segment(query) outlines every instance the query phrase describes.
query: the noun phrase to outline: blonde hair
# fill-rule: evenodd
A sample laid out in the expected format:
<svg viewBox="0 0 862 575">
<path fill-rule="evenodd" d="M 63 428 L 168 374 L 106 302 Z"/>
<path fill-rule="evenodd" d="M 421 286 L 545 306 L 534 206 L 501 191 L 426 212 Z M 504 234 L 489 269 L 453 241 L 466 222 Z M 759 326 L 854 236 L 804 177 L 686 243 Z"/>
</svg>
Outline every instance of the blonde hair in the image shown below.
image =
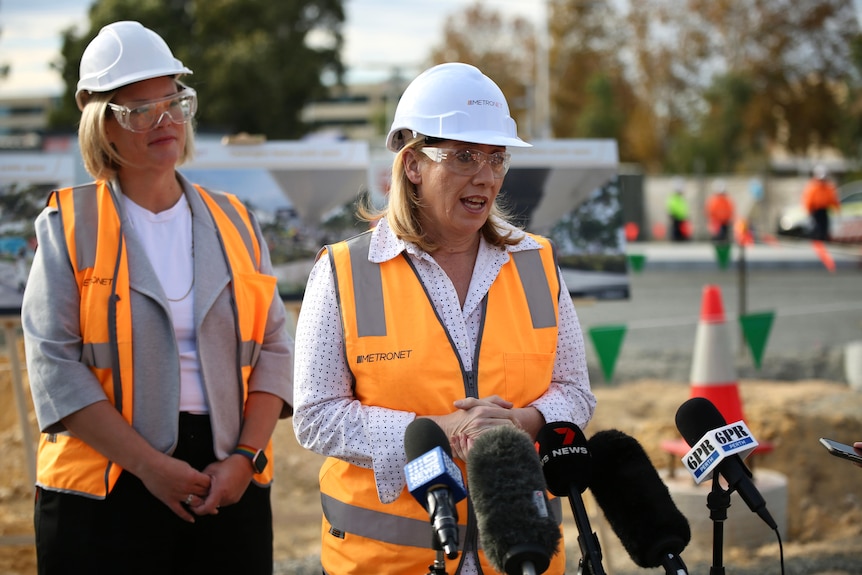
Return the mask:
<svg viewBox="0 0 862 575">
<path fill-rule="evenodd" d="M 106 92 L 93 92 L 86 95 L 78 131 L 78 141 L 85 168 L 90 175 L 96 179 L 111 179 L 115 177 L 122 166 L 134 166 L 134 161 L 122 157 L 112 145 L 107 136 L 107 121 L 113 112 L 108 106 L 120 88 Z M 185 134 L 185 144 L 177 166 L 192 159 L 194 154 L 194 132 L 193 121 L 184 124 Z M 181 83 L 177 82 L 179 90 L 185 86 Z"/>
<path fill-rule="evenodd" d="M 425 136 L 420 135 L 409 140 L 397 153 L 393 161 L 390 188 L 387 207 L 379 209 L 371 206 L 367 197 L 358 205 L 357 214 L 360 219 L 371 222 L 385 217 L 389 226 L 400 240 L 412 243 L 428 253 L 433 253 L 440 246 L 427 238 L 421 224 L 420 215 L 423 205 L 415 184 L 410 181 L 404 166 L 404 156 L 407 150 L 419 150 L 425 145 Z M 480 231 L 487 242 L 498 247 L 517 244 L 521 237 L 514 237 L 513 230 L 503 225 L 507 223 L 511 225 L 510 216 L 498 196 L 490 210 L 490 214 Z M 433 161 L 423 154 L 418 154 L 419 161 Z"/>
</svg>

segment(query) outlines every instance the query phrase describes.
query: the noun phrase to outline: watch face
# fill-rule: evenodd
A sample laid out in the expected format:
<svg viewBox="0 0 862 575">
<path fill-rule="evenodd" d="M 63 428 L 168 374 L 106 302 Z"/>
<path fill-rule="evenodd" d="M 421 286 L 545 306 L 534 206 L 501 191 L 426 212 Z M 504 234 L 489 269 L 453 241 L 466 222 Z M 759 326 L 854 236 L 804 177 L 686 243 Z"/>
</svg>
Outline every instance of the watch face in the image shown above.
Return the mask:
<svg viewBox="0 0 862 575">
<path fill-rule="evenodd" d="M 253 461 L 254 468 L 257 473 L 262 473 L 265 469 L 268 463 L 268 460 L 262 449 L 256 455 Z"/>
</svg>

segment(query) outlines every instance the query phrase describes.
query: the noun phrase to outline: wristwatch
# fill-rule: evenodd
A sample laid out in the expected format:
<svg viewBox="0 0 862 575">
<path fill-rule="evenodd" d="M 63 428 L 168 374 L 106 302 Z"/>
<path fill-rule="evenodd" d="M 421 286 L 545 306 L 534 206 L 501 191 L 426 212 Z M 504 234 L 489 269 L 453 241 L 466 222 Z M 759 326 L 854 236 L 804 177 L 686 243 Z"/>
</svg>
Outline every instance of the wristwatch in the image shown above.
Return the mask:
<svg viewBox="0 0 862 575">
<path fill-rule="evenodd" d="M 239 454 L 249 459 L 254 470 L 258 474 L 263 472 L 268 464 L 268 460 L 263 450 L 254 448 L 244 444 L 240 444 L 234 449 L 233 454 Z"/>
</svg>

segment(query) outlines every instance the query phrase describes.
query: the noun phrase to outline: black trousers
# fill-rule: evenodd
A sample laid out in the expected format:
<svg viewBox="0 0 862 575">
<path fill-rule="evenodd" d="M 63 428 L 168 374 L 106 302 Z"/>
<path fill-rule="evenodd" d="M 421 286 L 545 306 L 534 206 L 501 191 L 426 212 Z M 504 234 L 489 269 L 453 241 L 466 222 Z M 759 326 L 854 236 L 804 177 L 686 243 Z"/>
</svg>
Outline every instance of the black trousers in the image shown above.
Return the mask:
<svg viewBox="0 0 862 575">
<path fill-rule="evenodd" d="M 812 216 L 814 224 L 813 235 L 813 240 L 830 241 L 830 216 L 827 209 L 823 208 L 824 209 L 818 209 L 812 212 Z"/>
<path fill-rule="evenodd" d="M 271 575 L 273 571 L 273 537 L 270 489 L 251 484 L 238 503 L 220 508 L 218 515 L 197 516 L 194 524 L 186 523 L 149 492 L 138 478 L 124 471 L 106 499 L 100 500 L 38 488 L 35 507 L 35 524 L 38 570 L 39 575 L 131 575 L 178 574 Z M 173 456 L 186 461 L 199 470 L 215 460 L 209 416 L 181 414 L 179 443 Z"/>
</svg>

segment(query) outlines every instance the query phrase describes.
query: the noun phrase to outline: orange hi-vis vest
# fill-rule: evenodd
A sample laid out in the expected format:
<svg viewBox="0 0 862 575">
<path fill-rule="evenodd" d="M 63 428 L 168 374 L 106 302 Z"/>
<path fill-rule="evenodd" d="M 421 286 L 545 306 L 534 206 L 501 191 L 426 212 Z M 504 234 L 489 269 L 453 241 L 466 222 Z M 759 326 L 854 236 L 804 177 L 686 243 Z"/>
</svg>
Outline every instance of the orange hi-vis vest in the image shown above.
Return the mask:
<svg viewBox="0 0 862 575">
<path fill-rule="evenodd" d="M 720 225 L 729 223 L 733 217 L 734 209 L 733 204 L 729 197 L 724 193 L 719 193 L 710 197 L 707 202 L 707 213 L 710 220 L 716 225 Z"/>
<path fill-rule="evenodd" d="M 83 345 L 81 361 L 89 367 L 102 385 L 108 399 L 131 425 L 133 418 L 134 374 L 129 272 L 126 248 L 116 205 L 107 181 L 53 191 L 47 204 L 58 210 L 62 220 L 70 258 L 80 294 L 80 329 Z M 247 210 L 237 198 L 227 194 L 210 193 L 196 185 L 221 235 L 225 256 L 231 270 L 235 314 L 240 340 L 237 368 L 242 377 L 245 401 L 248 380 L 262 345 L 267 312 L 275 292 L 276 278 L 259 274 L 260 248 Z M 37 484 L 50 489 L 104 499 L 118 480 L 122 469 L 87 444 L 67 433 L 43 434 L 38 447 Z M 269 465 L 263 474 L 254 476 L 255 481 L 265 484 L 271 483 L 273 466 Z M 269 281 L 244 281 L 244 275 L 252 275 Z M 268 458 L 272 461 L 271 441 L 266 448 Z M 98 285 L 110 289 L 91 289 Z"/>
<path fill-rule="evenodd" d="M 477 346 L 474 369 L 466 372 L 446 328 L 442 325 L 406 253 L 379 265 L 368 260 L 371 231 L 327 248 L 334 272 L 344 333 L 346 358 L 354 378 L 356 398 L 364 404 L 427 415 L 451 413 L 456 398 L 498 395 L 522 408 L 544 394 L 551 382 L 557 344 L 560 285 L 553 248 L 547 240 L 536 236 L 543 249 L 512 252 L 482 303 L 483 326 Z M 393 503 L 384 504 L 379 500 L 373 471 L 330 456 L 323 464 L 319 477 L 324 516 L 321 561 L 325 572 L 331 575 L 354 573 L 425 573 L 436 558 L 429 515 L 405 488 Z M 469 498 L 458 503 L 460 550 L 479 548 L 476 521 Z M 553 574 L 564 573 L 565 555 L 562 547 L 547 572 Z M 481 551 L 478 556 L 484 574 L 495 572 Z M 559 499 L 554 499 L 551 506 L 559 521 L 563 517 Z M 458 559 L 447 560 L 447 572 L 456 572 Z M 469 487 L 464 461 L 456 460 Z"/>
<path fill-rule="evenodd" d="M 834 186 L 830 181 L 815 179 L 808 182 L 803 192 L 802 204 L 809 213 L 822 209 L 840 209 L 840 203 L 837 192 Z"/>
</svg>

